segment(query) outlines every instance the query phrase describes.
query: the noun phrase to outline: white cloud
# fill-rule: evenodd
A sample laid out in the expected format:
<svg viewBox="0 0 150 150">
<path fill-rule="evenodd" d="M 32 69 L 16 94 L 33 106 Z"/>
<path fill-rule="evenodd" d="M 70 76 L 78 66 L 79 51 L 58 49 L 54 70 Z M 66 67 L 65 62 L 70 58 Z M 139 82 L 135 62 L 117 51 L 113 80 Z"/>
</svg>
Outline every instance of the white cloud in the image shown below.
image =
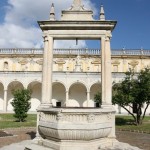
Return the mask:
<svg viewBox="0 0 150 150">
<path fill-rule="evenodd" d="M 24 28 L 21 26 L 16 25 L 12 24 L 5 23 L 3 26 L 0 26 L 0 31 L 1 35 L 0 40 L 0 47 L 15 48 L 31 48 L 41 46 L 41 33 L 40 29 L 33 27 Z"/>
<path fill-rule="evenodd" d="M 0 24 L 0 34 L 1 32 L 0 39 L 0 47 L 6 47 L 11 48 L 9 47 L 15 48 L 19 47 L 22 48 L 41 47 L 43 41 L 42 37 L 42 33 L 36 22 L 39 20 L 49 20 L 49 16 L 50 8 L 51 3 L 54 2 L 55 6 L 56 16 L 57 19 L 60 19 L 61 14 L 61 10 L 68 9 L 71 5 L 73 0 L 8 0 L 8 6 L 7 6 L 5 18 L 3 24 Z M 97 13 L 95 6 L 92 4 L 90 0 L 83 0 L 85 7 L 90 8 L 94 10 L 94 14 Z M 60 42 L 56 42 L 56 46 L 61 46 L 66 47 L 66 42 L 62 42 L 58 41 Z M 85 47 L 86 45 L 85 41 L 80 41 L 78 45 L 78 46 Z M 71 47 L 73 41 L 71 41 L 69 46 Z"/>
</svg>

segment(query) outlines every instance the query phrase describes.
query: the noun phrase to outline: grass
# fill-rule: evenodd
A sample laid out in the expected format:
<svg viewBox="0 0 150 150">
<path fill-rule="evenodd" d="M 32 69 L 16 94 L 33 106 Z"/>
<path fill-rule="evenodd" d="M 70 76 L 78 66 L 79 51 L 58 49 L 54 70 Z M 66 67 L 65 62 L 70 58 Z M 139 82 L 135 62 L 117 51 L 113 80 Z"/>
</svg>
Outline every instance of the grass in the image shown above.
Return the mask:
<svg viewBox="0 0 150 150">
<path fill-rule="evenodd" d="M 14 128 L 27 127 L 36 127 L 36 114 L 29 114 L 25 122 L 18 122 L 17 123 L 16 118 L 13 117 L 13 114 L 0 114 L 0 129 L 10 128 Z"/>
<path fill-rule="evenodd" d="M 130 116 L 116 116 L 116 129 L 127 131 L 142 132 L 146 133 L 150 133 L 150 116 L 146 116 L 143 122 L 143 124 L 138 126 L 134 125 L 134 121 L 132 117 Z"/>
<path fill-rule="evenodd" d="M 133 125 L 133 120 L 131 116 L 116 116 L 116 129 L 128 131 L 144 132 L 149 133 L 150 133 L 150 116 L 146 116 L 142 125 L 138 126 Z M 24 122 L 16 122 L 16 120 L 13 116 L 13 114 L 0 114 L 0 129 L 8 128 L 12 128 L 29 127 L 36 127 L 36 114 L 29 114 L 26 121 Z"/>
</svg>

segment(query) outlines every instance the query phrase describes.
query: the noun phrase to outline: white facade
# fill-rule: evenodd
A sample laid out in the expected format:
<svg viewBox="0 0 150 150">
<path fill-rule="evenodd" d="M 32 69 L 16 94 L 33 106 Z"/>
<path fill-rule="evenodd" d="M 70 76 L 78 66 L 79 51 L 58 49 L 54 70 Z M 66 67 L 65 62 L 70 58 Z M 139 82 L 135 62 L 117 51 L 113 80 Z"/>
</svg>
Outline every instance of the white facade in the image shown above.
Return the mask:
<svg viewBox="0 0 150 150">
<path fill-rule="evenodd" d="M 66 103 L 70 106 L 83 107 L 94 106 L 94 96 L 98 91 L 101 87 L 100 74 L 101 76 L 101 61 L 99 57 L 100 53 L 100 50 L 78 49 L 70 50 L 64 49 L 58 49 L 54 51 L 53 68 L 53 77 L 52 102 L 55 107 L 57 101 L 62 101 L 62 107 L 66 105 Z M 0 112 L 12 112 L 12 107 L 10 102 L 13 100 L 12 90 L 20 88 L 28 88 L 32 90 L 31 108 L 30 111 L 35 112 L 41 101 L 41 95 L 42 69 L 43 57 L 42 59 L 43 49 L 0 49 Z M 124 74 L 128 69 L 132 67 L 138 72 L 145 67 L 150 66 L 150 50 L 112 50 L 112 76 L 113 82 L 117 83 L 124 78 Z M 116 112 L 126 113 L 126 111 L 116 106 Z M 148 108 L 147 114 L 150 114 L 150 108 Z"/>
</svg>

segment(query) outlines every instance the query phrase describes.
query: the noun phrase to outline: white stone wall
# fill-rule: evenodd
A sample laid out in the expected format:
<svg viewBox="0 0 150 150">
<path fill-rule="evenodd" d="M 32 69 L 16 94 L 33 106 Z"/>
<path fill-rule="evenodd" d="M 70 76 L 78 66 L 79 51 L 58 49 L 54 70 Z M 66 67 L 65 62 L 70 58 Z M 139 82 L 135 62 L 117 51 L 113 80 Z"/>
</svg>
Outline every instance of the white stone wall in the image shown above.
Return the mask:
<svg viewBox="0 0 150 150">
<path fill-rule="evenodd" d="M 53 77 L 53 93 L 52 97 L 53 97 L 52 103 L 53 101 L 53 106 L 56 106 L 56 102 L 60 101 L 61 103 L 62 101 L 62 107 L 65 107 L 66 102 L 67 102 L 69 106 L 79 107 L 88 107 L 86 106 L 94 107 L 94 95 L 101 89 L 100 73 L 73 73 L 61 72 L 63 73 L 58 72 L 54 72 Z M 13 97 L 11 93 L 12 90 L 14 89 L 26 87 L 32 90 L 31 108 L 30 111 L 36 111 L 36 109 L 39 105 L 41 101 L 41 72 L 15 73 L 12 72 L 8 73 L 1 73 L 0 75 L 3 80 L 0 85 L 0 103 L 1 103 L 0 107 L 0 111 L 4 111 L 4 90 L 2 89 L 6 89 L 7 91 L 6 108 L 7 112 L 12 112 L 12 107 L 10 103 L 11 102 Z M 113 73 L 113 81 L 118 81 L 124 78 L 124 74 L 120 73 L 115 73 L 115 76 Z M 122 113 L 127 114 L 127 113 L 123 108 L 119 109 L 118 106 L 115 106 L 117 113 L 121 112 Z M 68 101 L 67 101 L 66 97 L 67 90 L 68 92 Z M 150 112 L 150 107 L 147 112 L 148 115 Z M 90 96 L 89 102 L 88 99 L 88 92 Z M 118 80 L 115 79 L 118 77 Z"/>
<path fill-rule="evenodd" d="M 68 106 L 85 107 L 89 106 L 92 107 L 94 106 L 94 96 L 101 88 L 100 74 L 101 68 L 101 61 L 98 55 L 82 55 L 77 59 L 78 55 L 56 55 L 55 53 L 53 61 L 53 72 L 54 70 L 53 79 L 53 89 L 52 102 L 54 107 L 58 101 L 62 102 L 62 107 L 68 104 Z M 25 54 L 13 56 L 9 54 L 2 55 L 0 52 L 0 111 L 6 112 L 7 111 L 12 111 L 12 107 L 10 103 L 13 98 L 12 93 L 11 93 L 13 89 L 22 88 L 28 88 L 32 90 L 31 108 L 30 111 L 36 111 L 36 109 L 39 105 L 41 101 L 41 88 L 42 64 L 43 62 L 42 55 L 23 55 Z M 125 57 L 121 56 L 112 56 L 112 77 L 114 82 L 116 83 L 120 81 L 124 78 L 124 74 L 130 67 L 134 67 L 135 71 L 139 72 L 143 68 L 150 65 L 150 56 L 148 55 L 144 57 L 138 56 L 131 56 L 129 55 Z M 115 106 L 117 112 L 127 113 L 125 110 L 117 106 Z M 147 114 L 150 114 L 150 108 L 148 108 Z M 76 64 L 78 64 L 78 68 L 76 68 Z"/>
<path fill-rule="evenodd" d="M 76 64 L 80 65 L 82 73 L 83 72 L 100 72 L 101 70 L 101 60 L 98 55 L 88 56 L 90 55 L 83 55 L 79 57 L 79 59 L 76 58 L 79 56 L 75 55 L 54 55 L 53 64 L 53 71 L 58 71 L 62 72 L 63 71 L 65 72 L 70 71 L 74 72 L 76 68 Z M 0 54 L 0 71 L 23 71 L 27 72 L 38 71 L 42 71 L 42 64 L 43 62 L 42 55 L 34 56 L 30 57 L 32 56 L 28 55 L 24 57 L 23 55 L 19 56 L 16 55 L 12 57 L 12 55 L 6 55 L 4 56 Z M 142 69 L 148 66 L 150 66 L 150 55 L 142 57 L 140 56 L 128 56 L 124 57 L 120 56 L 116 56 L 112 55 L 112 69 L 111 67 L 112 72 L 124 72 L 128 71 L 129 68 L 134 68 L 136 72 L 138 72 Z"/>
</svg>

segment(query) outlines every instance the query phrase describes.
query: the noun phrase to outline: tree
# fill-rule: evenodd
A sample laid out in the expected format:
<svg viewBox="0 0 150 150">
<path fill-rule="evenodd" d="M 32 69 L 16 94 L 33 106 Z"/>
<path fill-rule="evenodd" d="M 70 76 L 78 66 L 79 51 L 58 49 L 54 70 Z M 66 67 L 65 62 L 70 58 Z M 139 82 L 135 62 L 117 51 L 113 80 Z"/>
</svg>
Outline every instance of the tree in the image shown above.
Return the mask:
<svg viewBox="0 0 150 150">
<path fill-rule="evenodd" d="M 94 101 L 100 105 L 101 107 L 102 102 L 101 97 L 101 93 L 99 91 L 98 93 L 94 95 Z"/>
<path fill-rule="evenodd" d="M 31 91 L 27 89 L 20 89 L 22 90 L 17 90 L 13 91 L 13 95 L 14 97 L 12 102 L 11 103 L 13 107 L 14 113 L 15 111 L 14 117 L 17 118 L 19 122 L 24 122 L 26 117 L 27 117 L 27 113 L 28 111 L 31 107 L 31 103 L 29 102 L 31 98 Z"/>
<path fill-rule="evenodd" d="M 132 70 L 128 71 L 130 72 L 125 73 L 126 75 L 125 79 L 120 83 L 113 86 L 113 104 L 117 104 L 126 110 L 129 114 L 133 116 L 134 120 L 136 125 L 141 125 L 144 118 L 148 107 L 149 107 L 150 103 L 150 69 L 148 68 L 143 69 L 145 70 L 141 70 L 139 74 L 135 75 L 134 71 Z M 145 103 L 146 105 L 146 106 L 143 112 L 141 111 Z M 126 107 L 129 106 L 135 111 L 132 111 Z"/>
</svg>

